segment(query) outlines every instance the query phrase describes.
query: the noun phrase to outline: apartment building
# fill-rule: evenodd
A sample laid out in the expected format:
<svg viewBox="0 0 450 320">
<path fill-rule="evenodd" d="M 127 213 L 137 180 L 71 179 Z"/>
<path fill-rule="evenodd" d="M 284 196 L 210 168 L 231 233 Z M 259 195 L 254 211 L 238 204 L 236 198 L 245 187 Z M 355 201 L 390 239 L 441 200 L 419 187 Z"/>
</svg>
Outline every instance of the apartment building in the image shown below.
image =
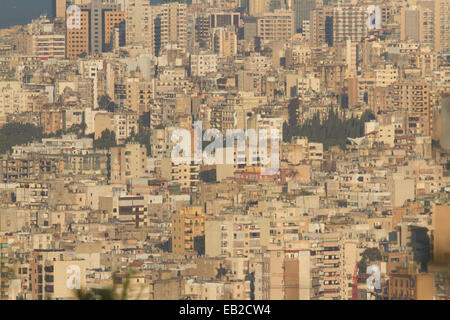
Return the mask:
<svg viewBox="0 0 450 320">
<path fill-rule="evenodd" d="M 432 161 L 422 160 L 412 160 L 407 165 L 399 167 L 399 172 L 405 176 L 414 179 L 415 183 L 415 193 L 417 197 L 426 197 L 435 194 L 439 193 L 443 185 L 443 170 L 442 166 L 436 165 Z"/>
<path fill-rule="evenodd" d="M 48 200 L 50 185 L 49 183 L 44 183 L 24 182 L 20 182 L 18 187 L 16 189 L 16 196 L 17 202 L 21 202 L 25 204 L 39 204 L 47 202 Z"/>
<path fill-rule="evenodd" d="M 285 160 L 290 164 L 296 165 L 306 161 L 323 160 L 323 144 L 319 143 L 309 142 L 307 138 L 295 138 L 291 144 L 282 145 L 281 150 L 281 159 Z"/>
<path fill-rule="evenodd" d="M 366 13 L 366 9 L 362 6 L 343 6 L 341 7 L 334 8 L 333 13 L 333 43 L 337 43 L 344 42 L 347 40 L 351 40 L 353 42 L 359 42 L 365 37 L 367 33 L 366 20 L 367 20 Z"/>
<path fill-rule="evenodd" d="M 411 59 L 410 57 L 411 65 L 414 67 L 420 70 L 423 77 L 428 76 L 434 73 L 434 72 L 438 67 L 437 62 L 437 58 L 436 53 L 435 53 L 430 50 L 422 49 L 422 50 L 415 52 L 411 53 Z"/>
<path fill-rule="evenodd" d="M 66 57 L 69 59 L 75 59 L 80 55 L 89 53 L 89 40 L 90 36 L 89 31 L 89 11 L 82 10 L 79 14 L 79 24 L 72 28 L 70 27 L 66 29 Z M 70 19 L 75 16 L 75 12 L 71 13 L 66 13 L 66 20 Z"/>
<path fill-rule="evenodd" d="M 211 41 L 214 52 L 222 56 L 229 57 L 237 55 L 237 35 L 234 27 L 220 27 L 218 28 L 214 28 L 211 33 Z"/>
<path fill-rule="evenodd" d="M 148 209 L 146 205 L 146 202 L 143 196 L 125 196 L 118 198 L 118 202 L 117 213 L 113 211 L 113 216 L 117 217 L 120 222 L 127 224 L 132 225 L 138 228 L 141 227 L 149 226 L 148 215 Z"/>
<path fill-rule="evenodd" d="M 205 52 L 205 53 L 192 54 L 190 57 L 190 68 L 191 76 L 195 76 L 202 77 L 208 74 L 217 72 L 217 54 L 209 54 Z"/>
<path fill-rule="evenodd" d="M 19 157 L 7 156 L 0 160 L 0 176 L 3 181 L 18 181 L 41 178 L 47 175 L 49 177 L 53 176 L 55 177 L 62 172 L 62 165 L 58 159 L 37 154 L 33 155 L 28 155 Z"/>
<path fill-rule="evenodd" d="M 433 215 L 434 237 L 434 262 L 442 264 L 448 263 L 450 260 L 449 246 L 450 242 L 450 233 L 448 232 L 449 226 L 448 221 L 450 217 L 450 205 L 436 205 L 433 209 Z"/>
<path fill-rule="evenodd" d="M 375 86 L 378 87 L 385 87 L 389 86 L 398 81 L 398 69 L 392 65 L 386 65 L 381 68 L 378 68 L 374 70 L 375 74 Z"/>
<path fill-rule="evenodd" d="M 289 41 L 295 32 L 295 22 L 294 13 L 289 10 L 282 10 L 280 9 L 273 12 L 264 13 L 262 16 L 258 17 L 257 26 L 257 36 L 260 37 L 263 42 L 278 41 Z"/>
<path fill-rule="evenodd" d="M 161 176 L 169 180 L 176 181 L 180 186 L 183 191 L 189 191 L 193 192 L 198 190 L 198 185 L 200 180 L 199 176 L 200 172 L 200 165 L 193 162 L 187 163 L 174 163 L 171 158 L 164 158 L 161 163 Z"/>
<path fill-rule="evenodd" d="M 432 300 L 434 292 L 434 276 L 431 274 L 413 274 L 409 269 L 400 268 L 392 272 L 389 276 L 388 292 L 389 292 L 388 300 Z"/>
<path fill-rule="evenodd" d="M 403 82 L 404 81 L 392 84 L 392 102 L 394 108 L 407 111 L 407 124 L 406 133 L 414 135 L 424 135 L 429 136 L 431 133 L 431 128 L 432 110 L 430 104 L 430 88 L 427 83 L 420 81 L 413 81 Z"/>
<path fill-rule="evenodd" d="M 110 154 L 109 158 L 110 166 L 110 179 L 111 183 L 120 183 L 129 182 L 130 179 L 143 177 L 146 173 L 147 169 L 147 155 L 146 148 L 136 143 L 129 143 L 122 147 L 116 147 L 110 148 Z"/>
<path fill-rule="evenodd" d="M 358 43 L 367 35 L 366 20 L 366 9 L 361 6 L 344 5 L 336 7 L 325 6 L 316 8 L 311 12 L 310 31 L 310 42 L 313 47 L 319 47 L 326 43 L 330 47 L 332 47 L 339 43 L 344 43 L 348 40 Z"/>
<path fill-rule="evenodd" d="M 45 34 L 33 35 L 32 38 L 32 47 L 33 55 L 43 58 L 55 58 L 64 59 L 66 55 L 65 52 L 65 35 L 63 34 L 43 33 Z"/>
<path fill-rule="evenodd" d="M 210 16 L 207 14 L 199 14 L 199 15 L 195 17 L 195 41 L 196 45 L 200 48 L 208 49 L 211 48 L 210 37 L 210 23 L 211 25 Z"/>
<path fill-rule="evenodd" d="M 64 250 L 59 250 L 51 249 L 34 250 L 31 264 L 30 273 L 31 279 L 30 288 L 33 300 L 44 300 L 48 299 L 55 300 L 71 300 L 75 298 L 75 290 L 80 289 L 86 286 L 86 261 L 82 260 L 73 259 L 69 256 L 65 254 Z"/>
<path fill-rule="evenodd" d="M 150 111 L 153 103 L 153 96 L 154 98 L 152 83 L 147 81 L 142 78 L 127 78 L 125 85 L 126 89 L 126 98 L 124 102 L 124 107 L 140 115 L 146 112 Z"/>
<path fill-rule="evenodd" d="M 434 20 L 433 18 L 434 26 L 434 49 L 441 52 L 446 53 L 450 52 L 450 8 L 447 0 L 435 0 L 434 3 Z"/>
<path fill-rule="evenodd" d="M 198 242 L 200 242 L 199 237 L 205 237 L 205 215 L 201 207 L 195 206 L 188 207 L 180 208 L 179 212 L 172 215 L 172 224 L 171 228 L 172 236 L 172 252 L 179 254 L 186 254 L 193 253 L 197 250 L 200 250 Z"/>
<path fill-rule="evenodd" d="M 6 236 L 0 236 L 0 300 L 8 300 L 9 287 L 8 270 L 9 265 L 8 262 L 8 237 Z"/>
<path fill-rule="evenodd" d="M 69 59 L 74 59 L 81 55 L 91 54 L 94 55 L 100 55 L 107 47 L 110 44 L 112 31 L 115 28 L 120 26 L 124 20 L 125 13 L 119 10 L 119 6 L 112 3 L 104 3 L 100 0 L 94 0 L 85 4 L 79 4 L 80 12 L 74 11 L 66 13 L 66 20 L 73 21 L 73 23 L 69 23 L 66 29 L 66 57 Z"/>
<path fill-rule="evenodd" d="M 323 6 L 315 9 L 311 12 L 310 21 L 310 43 L 312 47 L 321 47 L 324 43 L 331 47 L 333 46 L 333 8 L 328 6 Z"/>
<path fill-rule="evenodd" d="M 248 12 L 250 16 L 256 16 L 261 15 L 269 11 L 270 7 L 270 0 L 249 0 L 248 3 Z"/>
<path fill-rule="evenodd" d="M 310 259 L 310 252 L 307 241 L 296 241 L 284 246 L 269 246 L 268 249 L 269 258 L 268 267 L 269 280 L 266 288 L 269 300 L 310 300 L 313 296 L 313 280 Z"/>
<path fill-rule="evenodd" d="M 418 42 L 430 47 L 434 47 L 434 24 L 433 13 L 432 9 L 424 7 L 418 6 L 407 8 L 402 8 L 400 11 L 400 38 L 402 41 L 411 40 Z"/>
<path fill-rule="evenodd" d="M 123 143 L 126 139 L 134 134 L 139 134 L 139 128 L 138 121 L 139 117 L 138 114 L 131 111 L 126 111 L 122 112 L 110 113 L 105 112 L 97 113 L 94 117 L 95 135 L 95 139 L 100 138 L 103 131 L 107 129 L 115 132 L 116 139 L 117 143 Z"/>
<path fill-rule="evenodd" d="M 65 15 L 67 4 L 67 0 L 53 0 L 52 3 L 52 18 L 64 19 L 65 19 Z"/>
<path fill-rule="evenodd" d="M 109 10 L 105 10 L 103 14 L 104 14 L 104 40 L 103 40 L 105 47 L 109 45 L 109 46 L 113 47 L 113 36 L 116 29 L 119 30 L 119 45 L 124 46 L 125 44 L 125 36 L 123 31 L 125 28 L 126 12 L 122 11 Z"/>
<path fill-rule="evenodd" d="M 148 1 L 140 0 L 130 0 L 127 5 L 126 20 L 126 45 L 131 46 L 139 44 L 143 45 L 144 48 L 149 48 L 153 53 L 154 47 L 154 33 L 153 12 L 152 7 Z"/>
<path fill-rule="evenodd" d="M 114 195 L 110 196 L 106 196 L 98 195 L 98 209 L 105 211 L 109 218 L 119 222 L 121 224 L 126 226 L 139 228 L 146 227 L 150 225 L 147 202 L 145 197 L 140 195 Z"/>
<path fill-rule="evenodd" d="M 305 31 L 305 30 L 304 26 L 306 21 L 308 25 L 309 23 L 310 17 L 310 13 L 315 9 L 317 5 L 315 0 L 293 0 L 291 6 L 292 9 L 295 13 L 295 27 L 296 31 L 301 28 Z"/>
<path fill-rule="evenodd" d="M 28 111 L 27 98 L 26 91 L 22 89 L 22 84 L 17 81 L 0 81 L 0 125 L 6 123 L 8 115 L 18 113 L 22 113 Z"/>
<path fill-rule="evenodd" d="M 231 257 L 249 257 L 261 251 L 261 242 L 260 244 L 261 232 L 258 223 L 254 220 L 249 220 L 241 219 L 234 221 L 231 219 L 218 218 L 211 220 L 207 220 L 205 226 L 206 255 L 212 257 L 216 256 Z"/>
<path fill-rule="evenodd" d="M 49 111 L 45 111 L 41 112 L 41 119 L 40 123 L 43 129 L 43 132 L 47 134 L 55 134 L 63 129 L 63 115 L 61 111 L 59 110 L 47 110 Z"/>
<path fill-rule="evenodd" d="M 154 23 L 154 46 L 155 54 L 158 55 L 160 51 L 168 46 L 184 50 L 187 48 L 187 21 L 186 15 L 187 5 L 183 3 L 173 2 L 154 7 L 153 19 Z"/>
</svg>

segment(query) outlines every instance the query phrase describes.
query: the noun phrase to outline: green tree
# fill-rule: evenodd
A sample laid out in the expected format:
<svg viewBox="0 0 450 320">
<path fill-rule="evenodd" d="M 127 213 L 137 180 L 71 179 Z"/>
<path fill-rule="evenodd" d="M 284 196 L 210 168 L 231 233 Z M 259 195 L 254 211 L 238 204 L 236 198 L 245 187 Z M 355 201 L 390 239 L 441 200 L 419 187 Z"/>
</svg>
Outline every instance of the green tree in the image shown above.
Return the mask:
<svg viewBox="0 0 450 320">
<path fill-rule="evenodd" d="M 340 119 L 337 112 L 333 110 L 330 110 L 326 118 L 322 121 L 320 118 L 319 112 L 313 115 L 312 119 L 306 120 L 301 126 L 293 125 L 296 121 L 290 121 L 287 126 L 283 125 L 283 137 L 284 141 L 290 141 L 292 137 L 296 136 L 301 137 L 307 137 L 310 141 L 323 143 L 326 150 L 331 146 L 338 145 L 342 147 L 346 145 L 348 137 L 353 138 L 362 136 L 364 133 L 364 123 L 376 118 L 370 110 L 365 111 L 360 118 Z M 290 106 L 289 117 L 294 116 L 294 104 Z"/>
<path fill-rule="evenodd" d="M 283 142 L 289 142 L 291 139 L 289 126 L 287 122 L 285 121 L 283 124 Z"/>
<path fill-rule="evenodd" d="M 75 297 L 79 300 L 129 300 L 130 278 L 131 274 L 136 272 L 130 271 L 125 274 L 124 280 L 119 281 L 118 272 L 113 274 L 113 285 L 110 287 L 95 290 L 95 291 L 84 288 L 75 290 Z M 138 300 L 142 292 L 143 287 L 141 287 L 141 292 L 136 299 Z M 119 284 L 121 284 L 121 291 L 118 290 Z"/>
<path fill-rule="evenodd" d="M 382 257 L 381 253 L 378 248 L 366 248 L 361 255 L 361 260 L 357 263 L 358 269 L 358 274 L 363 275 L 365 275 L 367 270 L 367 266 L 374 262 L 381 261 Z M 365 282 L 365 278 L 360 278 L 363 279 Z"/>
<path fill-rule="evenodd" d="M 98 101 L 99 109 L 108 111 L 109 112 L 115 112 L 118 108 L 117 104 L 107 95 L 102 95 L 99 99 Z"/>
<path fill-rule="evenodd" d="M 42 139 L 43 135 L 42 128 L 36 126 L 32 124 L 24 124 L 16 122 L 12 122 L 4 125 L 0 130 L 0 153 L 5 153 L 11 151 L 13 146 L 19 145 L 23 145 L 36 140 L 38 141 Z"/>
<path fill-rule="evenodd" d="M 147 155 L 147 156 L 150 155 L 151 151 L 150 134 L 150 129 L 144 127 L 140 127 L 138 135 L 133 132 L 132 132 L 131 136 L 125 140 L 125 144 L 131 142 L 137 142 L 141 145 L 146 147 Z"/>
<path fill-rule="evenodd" d="M 299 100 L 297 99 L 293 99 L 289 102 L 288 107 L 288 114 L 289 126 L 294 127 L 296 127 L 298 123 L 297 112 L 297 111 L 299 107 Z"/>
<path fill-rule="evenodd" d="M 141 129 L 141 127 L 150 128 L 150 111 L 142 114 L 139 119 L 139 125 Z"/>
<path fill-rule="evenodd" d="M 94 148 L 97 149 L 109 149 L 109 148 L 117 146 L 116 141 L 116 136 L 114 131 L 109 131 L 111 130 L 107 129 L 102 132 L 100 139 L 94 140 Z"/>
</svg>

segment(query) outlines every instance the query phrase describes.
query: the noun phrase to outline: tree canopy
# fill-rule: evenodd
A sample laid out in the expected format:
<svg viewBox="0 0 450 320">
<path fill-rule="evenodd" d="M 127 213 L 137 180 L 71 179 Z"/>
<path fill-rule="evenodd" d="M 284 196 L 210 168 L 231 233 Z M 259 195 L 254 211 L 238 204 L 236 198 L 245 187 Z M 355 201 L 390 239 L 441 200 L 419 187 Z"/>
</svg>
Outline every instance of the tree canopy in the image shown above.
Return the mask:
<svg viewBox="0 0 450 320">
<path fill-rule="evenodd" d="M 98 101 L 99 109 L 105 110 L 109 112 L 114 112 L 118 109 L 118 105 L 107 95 L 102 95 L 99 99 Z"/>
<path fill-rule="evenodd" d="M 289 122 L 283 124 L 283 140 L 287 142 L 291 141 L 292 137 L 307 137 L 310 141 L 323 143 L 325 148 L 336 145 L 345 146 L 348 137 L 353 138 L 359 137 L 364 135 L 364 123 L 369 121 L 375 118 L 373 114 L 370 110 L 365 111 L 360 119 L 354 117 L 347 119 L 341 119 L 336 110 L 330 110 L 327 116 L 327 118 L 321 121 L 319 113 L 314 114 L 313 118 L 306 120 L 303 124 L 298 125 L 297 115 L 298 101 L 293 100 L 288 106 Z"/>
<path fill-rule="evenodd" d="M 107 129 L 102 132 L 100 139 L 94 140 L 94 148 L 97 149 L 109 149 L 109 148 L 117 146 L 116 141 L 116 136 L 114 131 L 109 131 L 111 130 Z"/>
<path fill-rule="evenodd" d="M 0 153 L 3 154 L 12 150 L 12 147 L 18 145 L 23 145 L 35 140 L 40 140 L 43 136 L 43 129 L 32 124 L 13 122 L 4 125 L 0 130 Z"/>
<path fill-rule="evenodd" d="M 375 262 L 380 261 L 382 260 L 382 256 L 379 250 L 380 249 L 374 248 L 366 248 L 361 255 L 361 259 L 358 263 L 358 273 L 362 275 L 366 274 L 367 268 L 370 264 L 371 263 Z"/>
</svg>

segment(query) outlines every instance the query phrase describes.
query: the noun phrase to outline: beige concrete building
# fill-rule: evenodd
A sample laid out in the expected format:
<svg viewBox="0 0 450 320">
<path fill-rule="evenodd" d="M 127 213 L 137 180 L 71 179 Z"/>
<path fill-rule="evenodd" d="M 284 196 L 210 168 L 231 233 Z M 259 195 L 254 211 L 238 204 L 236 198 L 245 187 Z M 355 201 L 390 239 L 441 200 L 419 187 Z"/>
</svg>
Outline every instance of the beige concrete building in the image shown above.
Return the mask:
<svg viewBox="0 0 450 320">
<path fill-rule="evenodd" d="M 75 298 L 75 290 L 86 287 L 86 266 L 84 260 L 73 260 L 62 250 L 35 250 L 33 253 L 33 259 L 31 265 L 31 280 L 32 300 L 39 300 L 51 299 L 60 300 L 71 300 Z"/>
<path fill-rule="evenodd" d="M 434 32 L 433 27 L 435 23 L 433 17 L 433 11 L 429 8 L 417 6 L 407 8 L 402 8 L 400 11 L 400 40 L 404 41 L 411 40 L 422 43 L 430 47 L 434 47 Z"/>
<path fill-rule="evenodd" d="M 235 56 L 237 53 L 237 36 L 234 28 L 230 27 L 231 28 L 214 28 L 211 33 L 212 37 L 213 50 L 218 54 L 227 57 Z"/>
<path fill-rule="evenodd" d="M 270 7 L 270 0 L 250 0 L 248 1 L 249 9 L 249 15 L 252 16 L 257 16 L 265 13 L 269 11 Z"/>
<path fill-rule="evenodd" d="M 289 41 L 292 37 L 295 32 L 294 27 L 295 21 L 294 13 L 289 10 L 276 10 L 273 12 L 265 13 L 258 18 L 257 25 L 257 34 L 263 42 L 278 41 Z"/>
<path fill-rule="evenodd" d="M 450 7 L 448 4 L 448 0 L 435 0 L 434 3 L 434 20 L 433 18 L 434 26 L 434 49 L 441 52 L 448 53 L 450 50 Z"/>
<path fill-rule="evenodd" d="M 268 285 L 268 298 L 271 300 L 310 300 L 312 288 L 312 280 L 310 260 L 310 254 L 309 246 L 307 241 L 300 241 L 296 243 L 291 243 L 284 247 L 270 246 L 268 250 L 270 256 L 268 265 L 270 277 Z"/>
<path fill-rule="evenodd" d="M 400 82 L 392 84 L 392 102 L 394 108 L 404 110 L 407 112 L 407 125 L 406 132 L 413 135 L 424 135 L 429 136 L 431 132 L 432 110 L 430 104 L 430 88 L 428 84 L 422 81 L 410 81 L 406 82 Z"/>
<path fill-rule="evenodd" d="M 186 18 L 187 10 L 187 6 L 185 3 L 171 2 L 172 3 L 167 3 L 160 6 L 153 7 L 153 19 L 155 27 L 154 31 L 155 41 L 154 48 L 155 46 L 155 53 L 158 54 L 160 50 L 168 46 L 174 47 L 183 50 L 187 49 L 187 22 Z"/>
<path fill-rule="evenodd" d="M 161 175 L 162 177 L 172 181 L 176 181 L 180 186 L 182 190 L 196 191 L 199 183 L 200 165 L 193 163 L 195 162 L 177 164 L 173 163 L 171 158 L 164 158 L 161 163 Z"/>
<path fill-rule="evenodd" d="M 172 215 L 172 252 L 179 254 L 188 254 L 186 253 L 196 254 L 195 251 L 196 247 L 195 240 L 196 237 L 200 237 L 205 235 L 205 217 L 202 208 L 197 206 L 192 206 L 181 208 L 178 213 Z"/>
<path fill-rule="evenodd" d="M 125 86 L 126 86 L 126 99 L 124 105 L 127 108 L 140 115 L 145 112 L 149 111 L 152 105 L 153 99 L 153 92 L 152 83 L 147 81 L 142 78 L 127 78 Z"/>
<path fill-rule="evenodd" d="M 64 59 L 66 55 L 65 52 L 66 42 L 65 35 L 61 34 L 47 33 L 48 34 L 42 33 L 44 34 L 34 35 L 32 37 L 32 50 L 33 54 L 42 58 L 55 58 Z"/>
<path fill-rule="evenodd" d="M 0 236 L 0 300 L 8 300 L 9 285 L 9 281 L 6 275 L 7 275 L 8 267 L 8 237 L 6 236 Z"/>
<path fill-rule="evenodd" d="M 150 49 L 150 52 L 154 53 L 154 26 L 152 17 L 153 9 L 148 1 L 140 0 L 132 0 L 127 3 L 126 24 L 126 42 L 127 46 L 142 45 L 146 48 Z"/>
<path fill-rule="evenodd" d="M 389 276 L 389 289 L 388 287 L 389 294 L 388 296 L 389 300 L 433 300 L 434 292 L 434 278 L 433 274 L 413 274 L 408 270 L 400 268 L 396 272 L 392 272 Z"/>
<path fill-rule="evenodd" d="M 127 138 L 139 133 L 139 127 L 138 122 L 139 116 L 135 112 L 129 111 L 130 112 L 111 113 L 103 112 L 95 114 L 94 119 L 94 124 L 95 140 L 101 137 L 103 131 L 108 130 L 115 132 L 116 140 L 117 143 L 123 143 Z"/>
<path fill-rule="evenodd" d="M 450 263 L 450 205 L 436 205 L 433 209 L 433 215 L 434 237 L 434 262 L 438 264 L 446 264 Z"/>
<path fill-rule="evenodd" d="M 122 147 L 114 147 L 110 149 L 111 172 L 110 183 L 124 183 L 129 181 L 134 178 L 139 178 L 145 176 L 147 169 L 147 155 L 146 147 L 142 146 L 138 143 L 130 143 Z"/>
</svg>

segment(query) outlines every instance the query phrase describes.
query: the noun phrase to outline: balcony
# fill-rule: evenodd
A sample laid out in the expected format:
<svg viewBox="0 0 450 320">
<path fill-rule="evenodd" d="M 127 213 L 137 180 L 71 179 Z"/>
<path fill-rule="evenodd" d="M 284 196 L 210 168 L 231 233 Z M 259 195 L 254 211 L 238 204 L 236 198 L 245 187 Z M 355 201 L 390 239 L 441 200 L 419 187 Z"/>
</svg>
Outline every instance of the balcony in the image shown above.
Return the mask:
<svg viewBox="0 0 450 320">
<path fill-rule="evenodd" d="M 45 282 L 53 283 L 54 281 L 54 279 L 53 275 L 46 275 L 45 278 Z"/>
<path fill-rule="evenodd" d="M 52 285 L 49 285 L 45 286 L 45 292 L 48 293 L 53 293 L 54 291 L 54 286 Z"/>
<path fill-rule="evenodd" d="M 44 269 L 46 273 L 53 273 L 54 269 L 54 267 L 52 266 L 46 266 Z"/>
</svg>

